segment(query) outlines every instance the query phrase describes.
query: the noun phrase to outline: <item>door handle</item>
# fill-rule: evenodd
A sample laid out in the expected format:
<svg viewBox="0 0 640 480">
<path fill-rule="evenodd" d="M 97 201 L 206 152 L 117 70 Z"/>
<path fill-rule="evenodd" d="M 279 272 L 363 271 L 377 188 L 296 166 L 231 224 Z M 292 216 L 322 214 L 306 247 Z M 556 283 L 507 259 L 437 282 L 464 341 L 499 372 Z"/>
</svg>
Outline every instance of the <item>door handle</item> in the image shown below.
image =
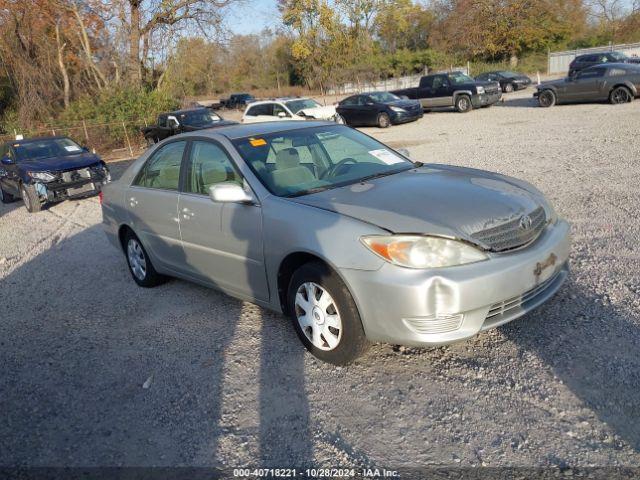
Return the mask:
<svg viewBox="0 0 640 480">
<path fill-rule="evenodd" d="M 130 206 L 134 207 L 139 204 L 138 203 L 137 199 L 134 197 L 130 197 L 129 202 Z"/>
<path fill-rule="evenodd" d="M 187 208 L 186 207 L 182 209 L 182 218 L 187 219 L 189 219 L 193 217 L 194 215 L 194 213 Z"/>
</svg>

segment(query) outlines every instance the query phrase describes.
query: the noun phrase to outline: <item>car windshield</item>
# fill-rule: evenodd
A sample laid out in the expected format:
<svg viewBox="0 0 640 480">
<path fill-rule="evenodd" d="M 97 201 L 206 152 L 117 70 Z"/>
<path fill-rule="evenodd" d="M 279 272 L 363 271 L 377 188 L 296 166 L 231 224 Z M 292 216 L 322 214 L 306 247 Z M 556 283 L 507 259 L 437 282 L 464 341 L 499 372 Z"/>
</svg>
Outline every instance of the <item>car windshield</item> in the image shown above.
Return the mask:
<svg viewBox="0 0 640 480">
<path fill-rule="evenodd" d="M 53 139 L 31 140 L 27 142 L 13 144 L 18 160 L 26 161 L 29 160 L 41 160 L 58 157 L 76 155 L 83 152 L 83 148 L 69 138 L 57 138 Z"/>
<path fill-rule="evenodd" d="M 195 127 L 203 127 L 208 125 L 212 125 L 221 121 L 221 117 L 214 113 L 206 110 L 196 111 L 192 112 L 184 113 L 179 116 L 179 120 L 183 125 Z"/>
<path fill-rule="evenodd" d="M 233 140 L 236 149 L 270 192 L 278 196 L 291 197 L 313 193 L 407 170 L 414 167 L 413 163 L 377 141 L 351 128 L 336 126 L 311 127 Z"/>
<path fill-rule="evenodd" d="M 294 100 L 285 102 L 285 104 L 289 109 L 292 113 L 296 114 L 300 111 L 306 109 L 322 107 L 319 103 L 314 100 L 310 99 L 300 99 L 298 100 Z"/>
<path fill-rule="evenodd" d="M 501 75 L 506 78 L 515 78 L 520 76 L 520 75 L 514 72 L 508 71 L 502 71 L 504 72 L 499 72 L 500 74 Z"/>
<path fill-rule="evenodd" d="M 449 78 L 451 82 L 455 85 L 463 84 L 468 83 L 474 83 L 474 80 L 468 76 L 459 72 L 455 72 L 448 75 Z"/>
<path fill-rule="evenodd" d="M 628 59 L 628 58 L 625 54 L 618 52 L 611 52 L 610 55 L 614 60 L 619 61 L 623 61 Z"/>
<path fill-rule="evenodd" d="M 396 101 L 401 99 L 399 97 L 391 93 L 387 92 L 374 92 L 367 95 L 372 98 L 375 102 L 382 103 L 387 103 Z"/>
</svg>

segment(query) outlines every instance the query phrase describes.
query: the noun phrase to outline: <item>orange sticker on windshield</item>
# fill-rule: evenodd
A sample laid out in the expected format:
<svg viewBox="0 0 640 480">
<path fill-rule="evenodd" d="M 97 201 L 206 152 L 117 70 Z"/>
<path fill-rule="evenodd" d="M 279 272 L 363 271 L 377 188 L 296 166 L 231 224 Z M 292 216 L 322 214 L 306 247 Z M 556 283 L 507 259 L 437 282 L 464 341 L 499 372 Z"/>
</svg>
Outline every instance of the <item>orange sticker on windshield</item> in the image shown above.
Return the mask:
<svg viewBox="0 0 640 480">
<path fill-rule="evenodd" d="M 263 139 L 250 139 L 250 144 L 254 147 L 263 146 L 267 144 L 267 142 Z"/>
</svg>

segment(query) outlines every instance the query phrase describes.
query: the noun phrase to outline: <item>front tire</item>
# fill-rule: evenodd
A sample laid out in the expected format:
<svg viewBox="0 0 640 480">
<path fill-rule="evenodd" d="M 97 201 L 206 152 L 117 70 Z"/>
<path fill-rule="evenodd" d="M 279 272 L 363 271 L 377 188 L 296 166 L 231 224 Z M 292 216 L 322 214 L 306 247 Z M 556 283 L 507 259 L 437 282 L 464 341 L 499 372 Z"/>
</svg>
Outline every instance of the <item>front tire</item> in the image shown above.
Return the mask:
<svg viewBox="0 0 640 480">
<path fill-rule="evenodd" d="M 36 192 L 34 187 L 30 185 L 24 185 L 24 183 L 21 187 L 21 195 L 26 208 L 29 213 L 36 213 L 42 210 L 42 204 Z"/>
<path fill-rule="evenodd" d="M 554 106 L 556 104 L 557 100 L 556 96 L 554 92 L 550 90 L 543 90 L 538 96 L 538 102 L 540 107 L 547 108 Z"/>
<path fill-rule="evenodd" d="M 617 105 L 627 103 L 633 102 L 634 97 L 631 91 L 625 87 L 621 86 L 616 88 L 611 92 L 609 100 L 611 104 Z"/>
<path fill-rule="evenodd" d="M 455 101 L 455 108 L 457 112 L 462 113 L 467 113 L 473 109 L 473 105 L 471 99 L 468 95 L 459 95 Z"/>
<path fill-rule="evenodd" d="M 389 127 L 391 123 L 390 118 L 388 114 L 383 112 L 384 113 L 379 113 L 377 117 L 377 124 L 379 128 L 387 128 Z"/>
<path fill-rule="evenodd" d="M 146 288 L 154 287 L 166 282 L 167 278 L 156 271 L 147 253 L 139 239 L 132 231 L 128 231 L 125 237 L 124 243 L 125 253 L 130 272 L 135 282 L 140 286 Z"/>
<path fill-rule="evenodd" d="M 293 275 L 289 285 L 287 297 L 287 307 L 297 334 L 304 346 L 315 356 L 321 360 L 336 365 L 346 365 L 362 355 L 369 347 L 357 307 L 347 287 L 339 276 L 323 263 L 313 262 L 302 266 Z"/>
<path fill-rule="evenodd" d="M 515 89 L 514 84 L 510 83 L 507 83 L 504 87 L 503 92 L 506 93 L 510 93 L 514 92 Z"/>
</svg>

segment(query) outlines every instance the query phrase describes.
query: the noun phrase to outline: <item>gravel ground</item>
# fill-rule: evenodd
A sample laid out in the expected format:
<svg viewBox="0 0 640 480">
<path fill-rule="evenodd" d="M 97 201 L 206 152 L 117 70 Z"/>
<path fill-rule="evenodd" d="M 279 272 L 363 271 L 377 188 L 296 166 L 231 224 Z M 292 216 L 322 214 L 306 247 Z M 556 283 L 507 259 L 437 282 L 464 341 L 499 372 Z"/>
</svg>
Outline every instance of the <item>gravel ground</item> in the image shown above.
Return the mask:
<svg viewBox="0 0 640 480">
<path fill-rule="evenodd" d="M 504 104 L 462 115 L 450 112 L 429 113 L 418 122 L 385 130 L 364 130 L 395 147 L 408 147 L 414 159 L 488 169 L 527 179 L 544 191 L 573 226 L 572 278 L 552 301 L 515 322 L 461 344 L 432 350 L 376 345 L 354 365 L 341 369 L 319 362 L 302 349 L 291 326 L 282 317 L 199 286 L 176 280 L 152 290 L 137 288 L 129 276 L 123 255 L 110 246 L 101 230 L 101 212 L 96 198 L 59 204 L 39 214 L 28 215 L 21 203 L 0 206 L 0 291 L 2 295 L 0 329 L 0 466 L 304 466 L 329 467 L 365 465 L 397 469 L 421 466 L 572 467 L 640 465 L 640 255 L 639 250 L 640 106 L 579 105 L 541 109 L 532 105 L 530 91 L 510 96 Z M 116 176 L 126 164 L 113 165 Z"/>
</svg>

